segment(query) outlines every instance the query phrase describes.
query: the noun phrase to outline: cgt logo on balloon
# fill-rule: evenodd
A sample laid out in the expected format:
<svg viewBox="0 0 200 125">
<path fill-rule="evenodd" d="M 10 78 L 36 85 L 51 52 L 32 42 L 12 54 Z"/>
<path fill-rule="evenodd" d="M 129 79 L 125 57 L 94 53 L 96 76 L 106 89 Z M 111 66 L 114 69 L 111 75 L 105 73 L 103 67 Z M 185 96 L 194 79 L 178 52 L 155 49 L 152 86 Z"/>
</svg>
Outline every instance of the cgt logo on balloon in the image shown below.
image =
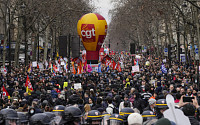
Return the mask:
<svg viewBox="0 0 200 125">
<path fill-rule="evenodd" d="M 82 24 L 81 28 L 81 32 L 82 38 L 84 42 L 95 42 L 96 41 L 95 36 L 95 28 L 94 24 Z"/>
</svg>

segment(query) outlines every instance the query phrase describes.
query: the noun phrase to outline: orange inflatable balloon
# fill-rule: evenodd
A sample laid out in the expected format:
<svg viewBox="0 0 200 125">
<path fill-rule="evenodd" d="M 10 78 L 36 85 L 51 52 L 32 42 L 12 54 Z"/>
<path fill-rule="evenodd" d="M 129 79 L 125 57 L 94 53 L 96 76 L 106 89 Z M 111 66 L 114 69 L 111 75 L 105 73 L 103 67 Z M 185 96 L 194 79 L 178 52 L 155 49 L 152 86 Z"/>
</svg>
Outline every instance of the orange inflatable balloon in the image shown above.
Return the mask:
<svg viewBox="0 0 200 125">
<path fill-rule="evenodd" d="M 86 58 L 89 63 L 92 61 L 93 62 L 97 62 L 98 64 L 99 56 L 99 51 L 103 43 L 107 33 L 107 23 L 104 17 L 99 14 L 95 13 L 88 13 L 90 14 L 86 14 L 79 19 L 77 26 L 77 30 L 80 37 L 85 48 L 87 53 L 86 54 Z M 94 61 L 95 60 L 97 61 Z"/>
</svg>

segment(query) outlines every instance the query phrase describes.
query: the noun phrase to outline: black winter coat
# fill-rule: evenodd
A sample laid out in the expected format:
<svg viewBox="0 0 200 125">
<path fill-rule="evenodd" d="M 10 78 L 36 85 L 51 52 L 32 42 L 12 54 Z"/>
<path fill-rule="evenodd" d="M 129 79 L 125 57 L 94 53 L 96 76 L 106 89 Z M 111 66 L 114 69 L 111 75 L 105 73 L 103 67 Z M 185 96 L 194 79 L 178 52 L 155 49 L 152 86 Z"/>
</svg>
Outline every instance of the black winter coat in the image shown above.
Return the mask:
<svg viewBox="0 0 200 125">
<path fill-rule="evenodd" d="M 191 125 L 200 125 L 199 121 L 193 116 L 188 116 L 188 117 L 190 121 Z"/>
</svg>

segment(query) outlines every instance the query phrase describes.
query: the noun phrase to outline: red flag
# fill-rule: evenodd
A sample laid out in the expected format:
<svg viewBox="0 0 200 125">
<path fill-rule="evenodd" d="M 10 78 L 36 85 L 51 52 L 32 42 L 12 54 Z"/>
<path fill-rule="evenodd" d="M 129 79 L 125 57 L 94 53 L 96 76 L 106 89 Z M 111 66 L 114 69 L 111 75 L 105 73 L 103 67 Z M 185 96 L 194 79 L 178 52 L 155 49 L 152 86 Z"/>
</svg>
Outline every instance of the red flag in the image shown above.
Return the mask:
<svg viewBox="0 0 200 125">
<path fill-rule="evenodd" d="M 73 67 L 72 72 L 74 74 L 76 74 L 76 71 L 74 66 L 74 62 L 72 62 L 72 69 Z"/>
<path fill-rule="evenodd" d="M 78 67 L 77 71 L 78 70 L 77 74 L 81 74 L 82 72 L 82 63 L 80 62 L 79 62 Z"/>
<path fill-rule="evenodd" d="M 138 64 L 137 63 L 135 59 L 134 61 L 134 65 Z"/>
<path fill-rule="evenodd" d="M 83 64 L 83 71 L 84 73 L 87 72 L 87 64 L 86 60 Z"/>
<path fill-rule="evenodd" d="M 116 63 L 113 59 L 113 66 L 112 64 L 113 70 L 115 70 L 116 64 Z"/>
<path fill-rule="evenodd" d="M 107 55 L 102 59 L 101 63 L 102 62 L 104 65 L 105 63 L 107 67 L 108 64 L 107 63 L 108 59 L 109 61 L 113 59 Z"/>
<path fill-rule="evenodd" d="M 111 55 L 114 55 L 114 53 L 115 52 L 111 51 Z"/>
<path fill-rule="evenodd" d="M 118 61 L 117 67 L 118 68 L 116 68 L 118 72 L 121 72 L 121 67 L 119 62 Z"/>
<path fill-rule="evenodd" d="M 37 63 L 37 69 L 39 69 L 39 65 Z"/>
<path fill-rule="evenodd" d="M 25 82 L 25 87 L 27 88 L 26 91 L 30 96 L 31 94 L 31 93 L 33 90 L 33 88 L 29 78 L 27 74 L 26 84 Z"/>
<path fill-rule="evenodd" d="M 4 65 L 4 74 L 7 74 L 7 71 Z"/>
<path fill-rule="evenodd" d="M 5 87 L 3 85 L 3 96 L 8 96 L 8 99 L 10 99 L 10 96 Z"/>
<path fill-rule="evenodd" d="M 106 60 L 111 60 L 112 58 L 107 55 L 103 58 L 106 58 Z"/>
<path fill-rule="evenodd" d="M 53 64 L 53 70 L 56 72 L 58 72 L 58 68 Z"/>
</svg>

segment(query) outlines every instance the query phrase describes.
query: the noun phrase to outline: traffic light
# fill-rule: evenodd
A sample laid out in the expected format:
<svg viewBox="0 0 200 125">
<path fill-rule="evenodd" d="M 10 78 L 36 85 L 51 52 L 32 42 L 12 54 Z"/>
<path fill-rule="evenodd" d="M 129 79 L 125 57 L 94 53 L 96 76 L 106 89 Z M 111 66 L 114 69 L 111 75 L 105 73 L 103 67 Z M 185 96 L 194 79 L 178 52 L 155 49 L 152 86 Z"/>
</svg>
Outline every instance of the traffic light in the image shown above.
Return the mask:
<svg viewBox="0 0 200 125">
<path fill-rule="evenodd" d="M 170 64 L 169 62 L 171 68 L 171 61 L 175 59 L 177 54 L 175 53 L 177 52 L 176 48 L 176 44 L 170 44 L 172 45 L 168 45 L 168 57 Z"/>
</svg>

